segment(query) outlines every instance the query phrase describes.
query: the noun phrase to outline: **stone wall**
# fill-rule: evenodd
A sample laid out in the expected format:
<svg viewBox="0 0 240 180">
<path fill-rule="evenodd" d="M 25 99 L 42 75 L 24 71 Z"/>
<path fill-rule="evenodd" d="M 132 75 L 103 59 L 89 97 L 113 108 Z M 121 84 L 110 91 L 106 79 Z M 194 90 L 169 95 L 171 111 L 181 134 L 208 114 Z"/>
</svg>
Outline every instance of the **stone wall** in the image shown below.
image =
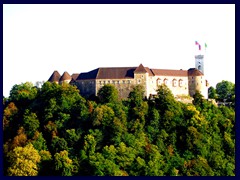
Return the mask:
<svg viewBox="0 0 240 180">
<path fill-rule="evenodd" d="M 206 81 L 204 77 L 205 76 L 190 76 L 188 77 L 189 85 L 189 95 L 192 96 L 197 92 L 195 91 L 199 91 L 207 100 L 207 90 Z"/>
<path fill-rule="evenodd" d="M 148 80 L 148 73 L 134 73 L 134 83 L 135 87 L 136 85 L 140 85 L 144 88 L 142 89 L 145 89 L 144 96 L 148 98 L 149 97 L 149 93 Z"/>
<path fill-rule="evenodd" d="M 75 84 L 78 88 L 80 90 L 80 94 L 83 96 L 88 97 L 92 95 L 96 95 L 96 80 L 92 79 L 94 80 L 77 80 L 75 83 Z"/>
<path fill-rule="evenodd" d="M 129 94 L 132 90 L 134 86 L 134 79 L 97 79 L 96 84 L 96 95 L 100 88 L 107 84 L 111 84 L 115 86 L 118 91 L 120 99 L 121 98 L 127 98 Z"/>
</svg>

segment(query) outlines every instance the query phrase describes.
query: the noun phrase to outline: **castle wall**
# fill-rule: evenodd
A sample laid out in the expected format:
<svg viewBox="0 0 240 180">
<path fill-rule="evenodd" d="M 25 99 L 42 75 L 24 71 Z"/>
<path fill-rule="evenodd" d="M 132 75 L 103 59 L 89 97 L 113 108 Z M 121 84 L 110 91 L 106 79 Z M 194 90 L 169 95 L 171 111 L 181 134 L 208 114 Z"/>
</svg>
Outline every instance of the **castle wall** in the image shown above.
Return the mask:
<svg viewBox="0 0 240 180">
<path fill-rule="evenodd" d="M 144 94 L 145 97 L 149 97 L 149 93 L 148 80 L 149 76 L 148 73 L 134 73 L 134 84 L 137 85 L 141 85 L 145 91 Z"/>
<path fill-rule="evenodd" d="M 164 84 L 166 83 L 167 87 L 171 90 L 174 96 L 179 95 L 188 95 L 188 77 L 176 76 L 152 76 L 154 77 L 149 77 L 149 81 L 148 85 L 149 89 L 149 94 L 155 95 L 157 94 L 156 90 L 157 90 L 159 85 Z"/>
<path fill-rule="evenodd" d="M 115 86 L 118 91 L 120 99 L 121 98 L 126 98 L 130 95 L 129 94 L 132 90 L 134 86 L 134 79 L 97 79 L 96 82 L 96 94 L 94 95 L 97 95 L 97 93 L 101 87 L 102 89 L 102 87 L 107 84 L 111 84 Z"/>
<path fill-rule="evenodd" d="M 80 90 L 80 94 L 83 96 L 88 97 L 92 95 L 96 95 L 96 80 L 92 79 L 90 80 L 78 80 L 74 83 L 78 88 Z"/>
</svg>

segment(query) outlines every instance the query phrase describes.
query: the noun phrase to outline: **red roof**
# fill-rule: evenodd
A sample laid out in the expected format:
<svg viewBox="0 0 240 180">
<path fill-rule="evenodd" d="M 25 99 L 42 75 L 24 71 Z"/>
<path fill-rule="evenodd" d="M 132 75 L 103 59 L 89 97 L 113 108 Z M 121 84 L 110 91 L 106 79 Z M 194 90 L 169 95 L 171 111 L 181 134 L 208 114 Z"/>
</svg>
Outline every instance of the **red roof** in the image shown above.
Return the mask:
<svg viewBox="0 0 240 180">
<path fill-rule="evenodd" d="M 203 73 L 197 69 L 195 68 L 190 68 L 188 71 L 188 76 L 203 76 Z"/>
<path fill-rule="evenodd" d="M 188 76 L 188 72 L 185 70 L 175 70 L 159 69 L 151 69 L 154 75 L 157 76 L 183 76 L 187 77 Z"/>
<path fill-rule="evenodd" d="M 58 82 L 60 78 L 60 76 L 59 72 L 55 70 L 48 80 L 48 81 L 52 82 L 56 82 L 57 81 Z"/>
<path fill-rule="evenodd" d="M 97 79 L 125 79 L 134 78 L 134 73 L 148 73 L 150 77 L 151 76 L 178 76 L 187 77 L 188 75 L 193 76 L 203 75 L 200 71 L 194 68 L 192 68 L 188 70 L 179 70 L 159 69 L 151 69 L 140 64 L 138 67 L 104 67 L 98 68 L 88 72 L 82 73 L 78 74 L 80 75 L 75 74 L 74 77 L 77 80 Z"/>
<path fill-rule="evenodd" d="M 65 71 L 59 80 L 59 81 L 70 80 L 73 78 L 69 75 L 69 73 Z"/>
<path fill-rule="evenodd" d="M 135 73 L 146 73 L 147 71 L 143 65 L 141 63 L 136 69 L 134 72 Z"/>
</svg>

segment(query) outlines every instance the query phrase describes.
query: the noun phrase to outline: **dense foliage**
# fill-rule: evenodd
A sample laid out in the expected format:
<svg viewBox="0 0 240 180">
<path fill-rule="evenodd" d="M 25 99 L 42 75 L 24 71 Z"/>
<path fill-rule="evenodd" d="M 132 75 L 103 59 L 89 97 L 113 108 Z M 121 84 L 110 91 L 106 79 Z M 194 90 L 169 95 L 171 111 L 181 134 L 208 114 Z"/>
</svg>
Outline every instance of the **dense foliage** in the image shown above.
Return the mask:
<svg viewBox="0 0 240 180">
<path fill-rule="evenodd" d="M 208 90 L 208 94 L 209 98 L 217 100 L 219 102 L 223 102 L 228 105 L 234 108 L 235 106 L 235 84 L 229 81 L 224 80 L 216 84 L 216 90 L 215 88 L 211 86 Z"/>
<path fill-rule="evenodd" d="M 12 176 L 44 176 L 48 175 L 61 176 L 84 176 L 88 175 L 103 176 L 235 176 L 235 111 L 230 107 L 223 106 L 218 107 L 207 101 L 197 92 L 194 97 L 193 104 L 186 104 L 176 101 L 170 90 L 165 86 L 159 86 L 155 100 L 142 99 L 144 92 L 141 86 L 136 86 L 129 95 L 129 99 L 119 100 L 116 89 L 108 84 L 101 89 L 95 101 L 83 98 L 76 87 L 68 84 L 59 85 L 54 83 L 45 82 L 41 88 L 35 87 L 30 83 L 16 85 L 12 88 L 9 99 L 4 99 L 3 123 L 4 141 L 3 149 L 4 153 L 4 174 Z"/>
</svg>

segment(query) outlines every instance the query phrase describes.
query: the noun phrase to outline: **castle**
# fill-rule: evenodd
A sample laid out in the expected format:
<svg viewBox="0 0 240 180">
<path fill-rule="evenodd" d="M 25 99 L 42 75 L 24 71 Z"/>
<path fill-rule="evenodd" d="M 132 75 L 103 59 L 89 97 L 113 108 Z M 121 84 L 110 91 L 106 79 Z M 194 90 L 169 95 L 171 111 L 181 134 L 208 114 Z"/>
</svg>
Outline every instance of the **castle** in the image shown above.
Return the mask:
<svg viewBox="0 0 240 180">
<path fill-rule="evenodd" d="M 80 91 L 80 94 L 83 96 L 88 97 L 92 95 L 97 95 L 98 91 L 102 87 L 106 84 L 110 84 L 114 85 L 117 89 L 119 93 L 120 98 L 127 98 L 130 92 L 135 85 L 142 85 L 145 90 L 145 97 L 149 98 L 157 94 L 158 85 L 165 84 L 172 92 L 175 97 L 180 95 L 189 95 L 192 97 L 198 90 L 207 100 L 208 96 L 208 83 L 204 76 L 204 55 L 195 55 L 195 68 L 191 68 L 187 70 L 152 69 L 152 68 L 145 67 L 141 64 L 137 67 L 108 67 L 98 68 L 88 72 L 77 74 L 73 74 L 70 76 L 68 72 L 65 71 L 61 77 L 58 71 L 54 71 L 48 81 L 55 82 L 60 84 L 64 83 L 68 83 L 76 85 Z"/>
</svg>

